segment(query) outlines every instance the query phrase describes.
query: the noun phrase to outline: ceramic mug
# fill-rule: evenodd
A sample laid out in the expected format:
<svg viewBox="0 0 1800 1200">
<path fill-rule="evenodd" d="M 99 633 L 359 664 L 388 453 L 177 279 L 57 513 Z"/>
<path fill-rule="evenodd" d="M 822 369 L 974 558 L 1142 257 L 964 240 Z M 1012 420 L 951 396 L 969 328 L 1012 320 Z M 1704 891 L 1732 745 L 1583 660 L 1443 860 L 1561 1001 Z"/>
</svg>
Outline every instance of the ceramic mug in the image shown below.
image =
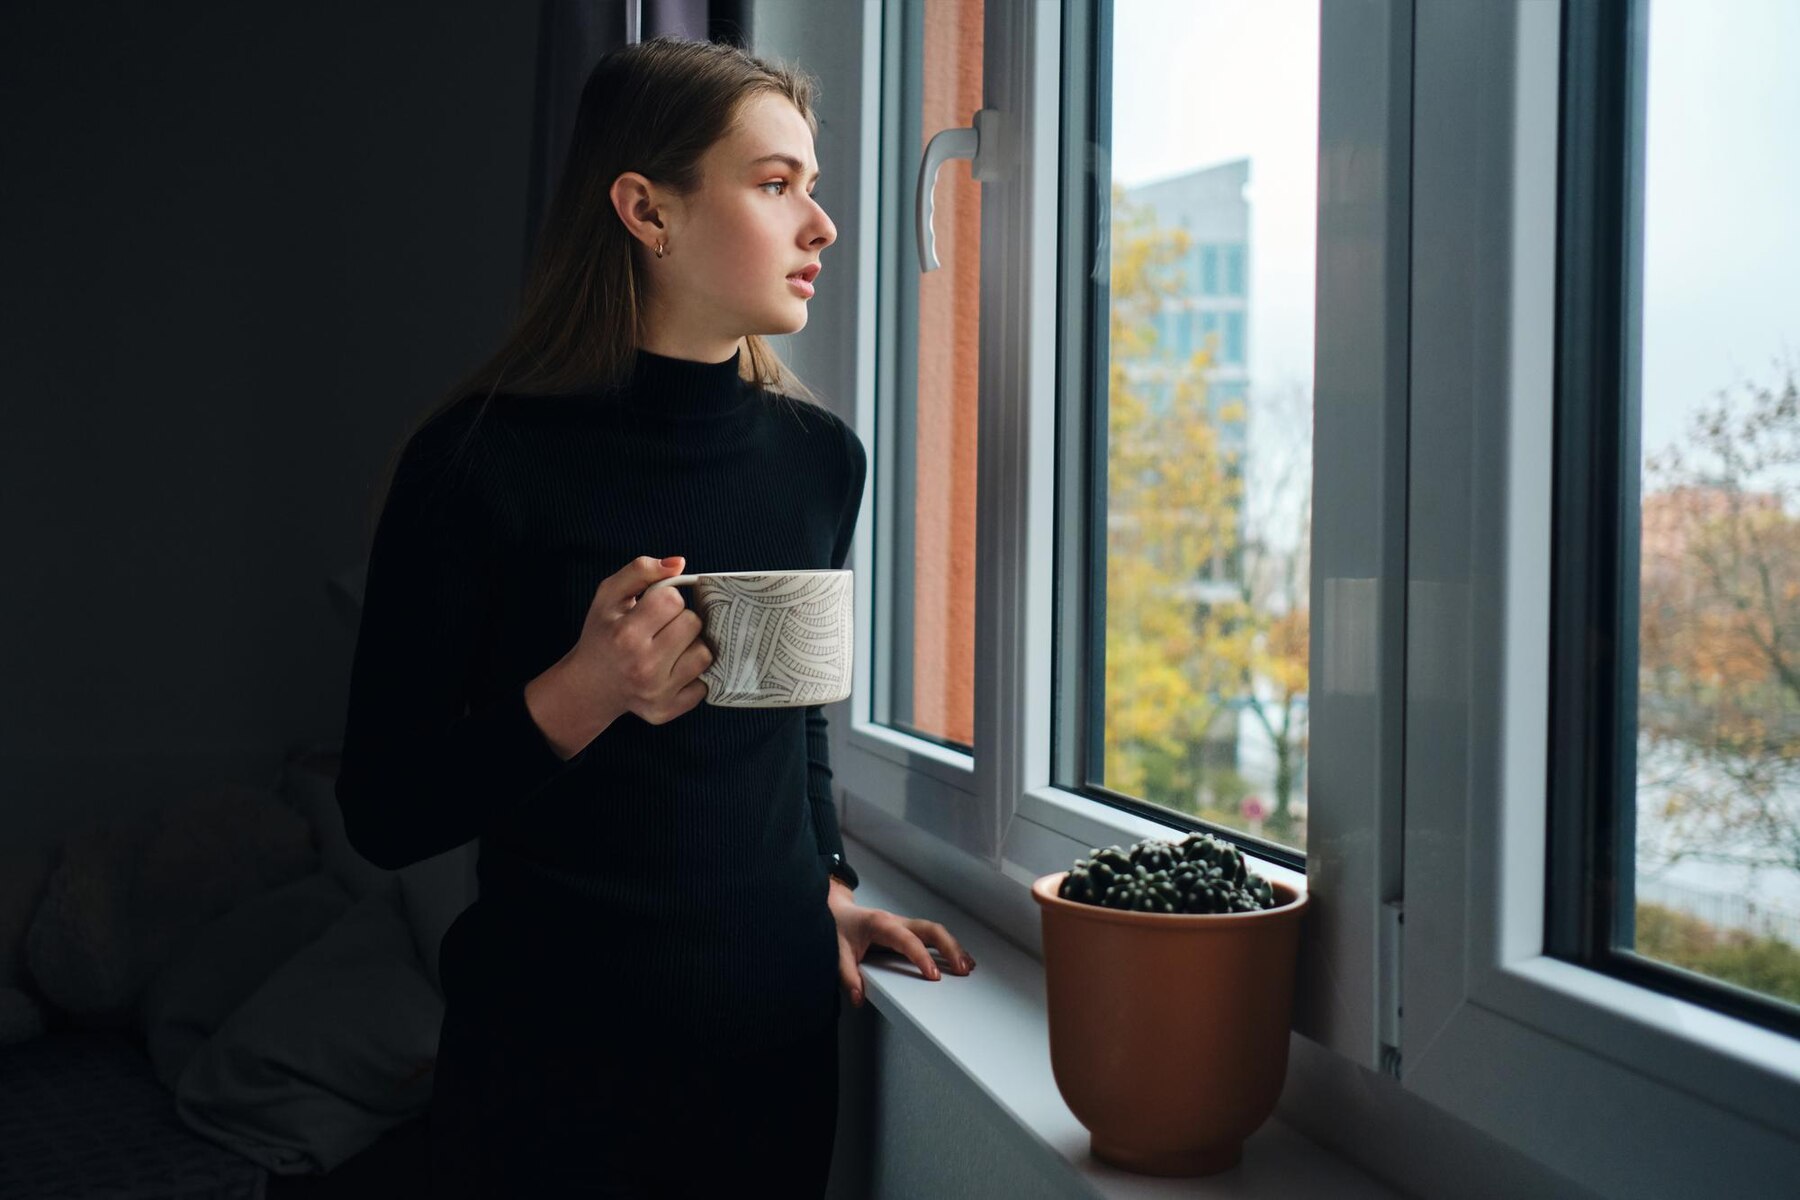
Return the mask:
<svg viewBox="0 0 1800 1200">
<path fill-rule="evenodd" d="M 708 686 L 705 703 L 726 707 L 753 708 L 811 706 L 839 701 L 850 696 L 855 647 L 853 571 L 847 568 L 781 571 L 729 571 L 679 575 L 652 583 L 643 594 L 660 587 L 692 585 L 706 640 L 715 658 L 699 676 Z"/>
</svg>

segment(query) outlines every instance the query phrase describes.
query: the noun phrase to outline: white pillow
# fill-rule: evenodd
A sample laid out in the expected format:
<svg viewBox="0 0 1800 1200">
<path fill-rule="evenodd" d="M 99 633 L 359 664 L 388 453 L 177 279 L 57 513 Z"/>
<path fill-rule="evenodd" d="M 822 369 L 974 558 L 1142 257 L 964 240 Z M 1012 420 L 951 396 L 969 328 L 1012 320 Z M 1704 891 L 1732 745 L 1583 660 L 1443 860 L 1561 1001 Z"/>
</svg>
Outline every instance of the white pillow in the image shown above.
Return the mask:
<svg viewBox="0 0 1800 1200">
<path fill-rule="evenodd" d="M 294 955 L 236 1010 L 193 1057 L 175 1087 L 177 1114 L 194 1130 L 282 1175 L 326 1172 L 376 1141 L 384 1132 L 427 1110 L 444 1003 L 427 978 L 392 892 L 377 892 L 358 902 L 320 938 Z"/>
<path fill-rule="evenodd" d="M 104 822 L 69 837 L 33 917 L 26 944 L 32 980 L 48 1001 L 70 1013 L 128 1024 L 134 1018 L 145 987 L 185 940 L 207 922 L 254 895 L 316 871 L 319 864 L 306 823 L 265 788 L 228 783 L 211 786 L 170 803 L 147 817 Z"/>
<path fill-rule="evenodd" d="M 335 757 L 317 757 L 290 761 L 285 768 L 280 789 L 286 800 L 310 825 L 324 869 L 336 877 L 353 899 L 360 900 L 377 891 L 395 886 L 396 873 L 376 866 L 354 849 L 346 836 L 341 808 L 335 794 Z"/>
<path fill-rule="evenodd" d="M 376 867 L 351 846 L 345 833 L 342 811 L 335 793 L 338 760 L 333 755 L 290 761 L 282 785 L 290 804 L 311 823 L 324 866 L 359 900 L 381 889 L 398 886 L 404 897 L 403 908 L 428 977 L 441 990 L 439 964 L 441 940 L 454 920 L 474 900 L 477 893 L 475 869 L 478 841 L 473 841 L 394 872 Z"/>
<path fill-rule="evenodd" d="M 172 1090 L 191 1057 L 219 1028 L 290 957 L 322 936 L 350 907 L 351 899 L 334 877 L 320 872 L 250 899 L 199 930 L 154 980 L 145 994 L 142 1010 L 146 1047 L 159 1079 Z"/>
<path fill-rule="evenodd" d="M 404 868 L 399 872 L 401 891 L 406 916 L 428 977 L 441 994 L 440 953 L 442 940 L 453 922 L 474 901 L 478 888 L 474 872 L 478 842 L 468 844 Z"/>
</svg>

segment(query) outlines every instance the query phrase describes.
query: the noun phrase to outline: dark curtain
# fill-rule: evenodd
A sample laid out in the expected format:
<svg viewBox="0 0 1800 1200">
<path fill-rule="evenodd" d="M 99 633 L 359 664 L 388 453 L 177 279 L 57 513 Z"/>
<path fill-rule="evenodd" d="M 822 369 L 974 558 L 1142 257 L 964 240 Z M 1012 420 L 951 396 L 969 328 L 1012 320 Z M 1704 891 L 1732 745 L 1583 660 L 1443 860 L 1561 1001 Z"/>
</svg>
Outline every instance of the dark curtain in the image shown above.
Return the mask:
<svg viewBox="0 0 1800 1200">
<path fill-rule="evenodd" d="M 641 38 L 663 36 L 726 42 L 746 47 L 750 45 L 750 0 L 541 0 L 533 139 L 528 198 L 525 269 L 527 269 L 544 213 L 560 176 L 583 85 L 595 62 L 606 52 L 626 42 L 628 8 L 639 8 Z"/>
</svg>

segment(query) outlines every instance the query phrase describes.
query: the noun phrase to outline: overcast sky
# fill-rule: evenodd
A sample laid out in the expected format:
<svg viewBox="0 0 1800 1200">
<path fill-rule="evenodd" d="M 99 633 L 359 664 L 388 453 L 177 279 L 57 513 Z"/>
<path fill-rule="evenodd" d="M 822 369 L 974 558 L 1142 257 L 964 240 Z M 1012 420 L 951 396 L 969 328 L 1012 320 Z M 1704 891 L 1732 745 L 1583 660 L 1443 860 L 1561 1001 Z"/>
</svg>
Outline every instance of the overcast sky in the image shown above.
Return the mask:
<svg viewBox="0 0 1800 1200">
<path fill-rule="evenodd" d="M 1776 381 L 1770 361 L 1784 351 L 1800 367 L 1800 144 L 1800 74 L 1793 65 L 1800 50 L 1800 4 L 1793 0 L 1656 0 L 1651 10 L 1646 161 L 1644 365 L 1644 443 L 1651 451 L 1687 435 L 1686 412 L 1718 389 L 1744 378 L 1769 386 Z"/>
<path fill-rule="evenodd" d="M 1114 0 L 1113 176 L 1127 188 L 1245 156 L 1251 160 L 1249 365 L 1253 385 L 1311 380 L 1315 246 L 1319 15 L 1317 0 L 1226 0 Z"/>
<path fill-rule="evenodd" d="M 1651 11 L 1644 300 L 1644 445 L 1650 451 L 1686 435 L 1687 413 L 1713 391 L 1742 378 L 1774 383 L 1771 360 L 1784 351 L 1800 361 L 1800 138 L 1793 129 L 1800 112 L 1800 0 L 1656 0 Z M 1316 206 L 1318 2 L 1310 0 L 1114 0 L 1114 178 L 1128 187 L 1243 157 L 1251 158 L 1251 291 L 1249 363 L 1253 387 L 1311 380 Z"/>
</svg>

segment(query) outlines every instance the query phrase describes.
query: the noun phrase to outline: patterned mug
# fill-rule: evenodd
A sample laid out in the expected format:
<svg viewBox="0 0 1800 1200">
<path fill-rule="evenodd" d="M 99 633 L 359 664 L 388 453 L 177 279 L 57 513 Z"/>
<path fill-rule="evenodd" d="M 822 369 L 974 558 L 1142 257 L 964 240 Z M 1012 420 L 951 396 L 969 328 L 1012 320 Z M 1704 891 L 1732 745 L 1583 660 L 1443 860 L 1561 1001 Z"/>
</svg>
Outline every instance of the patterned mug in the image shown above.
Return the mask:
<svg viewBox="0 0 1800 1200">
<path fill-rule="evenodd" d="M 708 687 L 705 703 L 726 707 L 755 708 L 810 706 L 840 701 L 851 694 L 854 653 L 854 572 L 848 568 L 781 571 L 730 571 L 679 575 L 652 583 L 645 593 L 660 587 L 692 585 L 705 639 L 716 657 L 700 675 Z"/>
</svg>

